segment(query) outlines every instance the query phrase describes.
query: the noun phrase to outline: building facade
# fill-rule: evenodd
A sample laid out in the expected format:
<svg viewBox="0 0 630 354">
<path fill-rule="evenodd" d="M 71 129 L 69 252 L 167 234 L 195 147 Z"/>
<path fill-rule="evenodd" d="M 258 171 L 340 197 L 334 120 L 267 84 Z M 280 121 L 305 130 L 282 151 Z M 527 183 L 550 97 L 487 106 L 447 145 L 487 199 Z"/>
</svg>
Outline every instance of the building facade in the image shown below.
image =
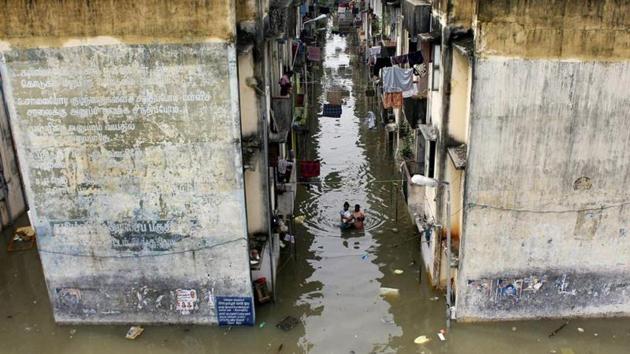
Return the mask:
<svg viewBox="0 0 630 354">
<path fill-rule="evenodd" d="M 0 24 L 0 44 L 3 112 L 10 123 L 3 132 L 3 167 L 17 177 L 10 180 L 6 201 L 10 199 L 14 216 L 24 209 L 21 185 L 23 181 L 31 223 L 37 232 L 38 248 L 56 322 L 65 323 L 183 323 L 237 325 L 254 323 L 254 303 L 273 300 L 275 273 L 280 254 L 280 236 L 287 232 L 295 195 L 295 175 L 293 150 L 294 90 L 279 98 L 277 81 L 300 57 L 291 52 L 301 27 L 300 4 L 249 0 L 198 2 L 139 1 L 120 3 L 76 0 L 62 3 L 9 1 L 4 4 Z M 12 160 L 11 137 L 14 141 L 21 173 L 17 174 L 17 162 Z M 277 162 L 281 161 L 287 176 L 279 176 Z"/>
<path fill-rule="evenodd" d="M 421 231 L 424 264 L 434 286 L 445 287 L 449 281 L 455 290 L 453 316 L 462 321 L 605 316 L 627 316 L 630 312 L 628 279 L 630 242 L 626 236 L 628 225 L 628 197 L 624 185 L 630 170 L 628 163 L 628 108 L 630 97 L 623 88 L 627 84 L 630 56 L 627 47 L 630 22 L 628 2 L 567 0 L 552 2 L 456 1 L 429 1 L 409 0 L 391 6 L 401 15 L 389 20 L 404 27 L 397 38 L 399 54 L 421 49 L 427 73 L 426 99 L 426 110 L 400 109 L 400 115 L 414 131 L 412 155 L 402 156 L 403 138 L 397 137 L 398 151 L 405 163 L 401 167 L 410 213 Z M 416 173 L 448 183 L 448 189 L 417 186 L 409 180 Z M 452 236 L 452 249 L 446 248 L 446 229 Z M 396 118 L 400 133 L 404 120 Z"/>
</svg>

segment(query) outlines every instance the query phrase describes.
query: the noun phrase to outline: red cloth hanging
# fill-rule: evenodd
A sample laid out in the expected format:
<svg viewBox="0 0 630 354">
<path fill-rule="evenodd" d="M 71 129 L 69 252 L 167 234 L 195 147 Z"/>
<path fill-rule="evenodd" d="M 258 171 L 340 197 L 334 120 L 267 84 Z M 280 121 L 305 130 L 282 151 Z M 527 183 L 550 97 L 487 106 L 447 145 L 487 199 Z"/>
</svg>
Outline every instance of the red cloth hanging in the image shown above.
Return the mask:
<svg viewBox="0 0 630 354">
<path fill-rule="evenodd" d="M 300 170 L 302 178 L 307 178 L 316 177 L 320 176 L 320 162 L 318 161 L 308 161 L 304 160 L 306 161 L 301 161 L 299 162 Z"/>
</svg>

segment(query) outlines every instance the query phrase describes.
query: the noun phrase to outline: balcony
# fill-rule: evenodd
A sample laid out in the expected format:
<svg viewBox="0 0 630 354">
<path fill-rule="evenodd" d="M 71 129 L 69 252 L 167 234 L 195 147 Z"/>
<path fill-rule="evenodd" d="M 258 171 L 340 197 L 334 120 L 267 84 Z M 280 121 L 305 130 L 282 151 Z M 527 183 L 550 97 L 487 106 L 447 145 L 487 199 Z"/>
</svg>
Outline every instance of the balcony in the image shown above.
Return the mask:
<svg viewBox="0 0 630 354">
<path fill-rule="evenodd" d="M 290 131 L 292 123 L 293 117 L 293 111 L 292 96 L 278 96 L 272 98 L 271 105 L 273 116 L 272 128 L 272 133 L 276 133 L 281 136 L 285 136 Z"/>
<path fill-rule="evenodd" d="M 404 0 L 402 6 L 402 13 L 404 17 L 403 25 L 408 31 L 410 36 L 414 37 L 419 34 L 430 32 L 430 26 L 432 9 L 430 1 L 422 0 Z"/>
<path fill-rule="evenodd" d="M 294 205 L 296 196 L 297 188 L 297 167 L 295 164 L 295 160 L 288 182 L 283 183 L 277 180 L 276 176 L 277 204 L 278 214 L 282 216 L 288 216 L 293 215 L 294 211 Z"/>
<path fill-rule="evenodd" d="M 277 0 L 273 1 L 270 1 L 268 18 L 265 22 L 266 27 L 264 32 L 267 36 L 272 38 L 277 37 L 283 37 L 289 32 L 289 23 L 291 22 L 289 14 L 289 10 L 292 0 Z"/>
</svg>

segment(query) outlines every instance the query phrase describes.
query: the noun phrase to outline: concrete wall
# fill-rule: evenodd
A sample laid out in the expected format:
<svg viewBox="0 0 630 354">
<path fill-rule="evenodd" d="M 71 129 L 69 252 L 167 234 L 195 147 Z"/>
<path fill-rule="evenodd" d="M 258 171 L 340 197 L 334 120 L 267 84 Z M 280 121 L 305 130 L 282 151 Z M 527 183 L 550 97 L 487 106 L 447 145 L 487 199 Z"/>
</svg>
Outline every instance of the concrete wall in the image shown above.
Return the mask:
<svg viewBox="0 0 630 354">
<path fill-rule="evenodd" d="M 0 192 L 1 199 L 0 202 L 0 222 L 3 227 L 11 223 L 26 210 L 26 201 L 24 198 L 21 181 L 21 176 L 19 171 L 17 158 L 14 151 L 13 138 L 10 125 L 9 120 L 6 114 L 6 108 L 4 104 L 3 92 L 0 86 L 0 170 L 7 188 Z M 0 74 L 0 85 L 2 80 Z"/>
<path fill-rule="evenodd" d="M 0 38 L 4 41 L 8 41 L 14 46 L 58 46 L 73 38 L 101 36 L 109 36 L 123 39 L 128 43 L 150 38 L 154 41 L 159 38 L 160 42 L 173 41 L 178 42 L 204 40 L 211 38 L 229 41 L 235 36 L 235 1 L 216 0 L 200 1 L 191 0 L 181 1 L 155 0 L 112 1 L 77 0 L 60 1 L 37 1 L 5 0 L 0 5 Z M 239 14 L 247 18 L 249 11 L 247 6 L 242 6 Z M 248 0 L 239 0 L 239 3 L 247 4 Z"/>
<path fill-rule="evenodd" d="M 216 321 L 212 298 L 216 296 L 251 296 L 247 250 L 240 144 L 235 48 L 225 42 L 186 45 L 104 45 L 8 51 L 4 53 L 3 75 L 9 79 L 5 85 L 33 223 L 38 232 L 38 244 L 56 320 L 60 322 L 209 323 Z M 197 298 L 192 309 L 180 309 L 177 289 L 196 290 Z"/>
<path fill-rule="evenodd" d="M 241 117 L 241 128 L 243 140 L 247 140 L 249 144 L 244 144 L 244 154 L 247 158 L 248 169 L 244 173 L 246 195 L 248 234 L 263 233 L 268 234 L 268 197 L 266 168 L 264 156 L 262 129 L 260 108 L 261 106 L 255 90 L 246 83 L 254 77 L 255 67 L 253 49 L 239 55 L 239 82 Z"/>
<path fill-rule="evenodd" d="M 626 59 L 630 57 L 630 31 L 630 5 L 629 1 L 605 0 L 594 1 L 580 0 L 542 0 L 520 1 L 490 0 L 484 1 L 477 0 L 478 4 L 477 40 L 478 54 L 482 56 L 490 55 L 538 58 L 580 58 L 586 60 L 601 59 L 605 60 Z"/>
<path fill-rule="evenodd" d="M 453 50 L 451 80 L 451 93 L 449 98 L 450 104 L 448 126 L 448 146 L 456 146 L 463 143 L 468 143 L 469 112 L 470 106 L 470 97 L 472 70 L 471 64 L 466 56 L 456 49 Z M 454 245 L 457 246 L 462 230 L 464 200 L 463 199 L 463 187 L 465 175 L 464 171 L 456 169 L 452 159 L 448 156 L 446 166 L 446 180 L 450 182 L 451 190 L 451 223 Z"/>
<path fill-rule="evenodd" d="M 0 27 L 1 74 L 5 78 L 4 87 L 31 211 L 31 220 L 38 231 L 38 246 L 56 321 L 90 323 L 217 323 L 214 301 L 221 296 L 252 298 L 248 253 L 241 151 L 241 134 L 236 49 L 231 42 L 235 33 L 234 2 L 174 2 L 144 0 L 127 3 L 76 1 L 59 2 L 5 2 Z"/>
<path fill-rule="evenodd" d="M 626 87 L 630 79 L 630 57 L 627 46 L 630 3 L 609 1 L 557 0 L 551 4 L 545 1 L 520 2 L 494 1 L 479 2 L 474 73 L 471 94 L 469 153 L 466 174 L 464 226 L 458 284 L 457 311 L 459 320 L 480 320 L 586 316 L 614 316 L 630 314 L 629 282 L 630 258 L 630 241 L 628 237 L 630 210 L 626 185 L 630 177 L 630 121 L 627 108 L 630 102 Z"/>
<path fill-rule="evenodd" d="M 469 165 L 467 170 L 465 230 L 458 302 L 458 316 L 469 319 L 628 315 L 630 311 L 629 285 L 630 257 L 628 185 L 630 178 L 630 121 L 627 108 L 630 104 L 627 85 L 630 80 L 630 61 L 614 62 L 513 59 L 492 57 L 477 60 L 473 88 Z"/>
</svg>

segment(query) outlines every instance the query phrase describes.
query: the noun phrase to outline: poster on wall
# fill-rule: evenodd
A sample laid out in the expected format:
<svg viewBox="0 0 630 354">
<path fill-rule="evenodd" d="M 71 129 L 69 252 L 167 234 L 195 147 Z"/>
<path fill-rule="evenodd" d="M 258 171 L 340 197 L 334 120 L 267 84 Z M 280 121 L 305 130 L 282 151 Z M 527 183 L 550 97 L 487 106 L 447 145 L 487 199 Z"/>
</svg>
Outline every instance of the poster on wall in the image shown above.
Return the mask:
<svg viewBox="0 0 630 354">
<path fill-rule="evenodd" d="M 254 318 L 252 298 L 248 297 L 216 296 L 215 300 L 216 312 L 219 326 L 254 326 Z"/>
</svg>

